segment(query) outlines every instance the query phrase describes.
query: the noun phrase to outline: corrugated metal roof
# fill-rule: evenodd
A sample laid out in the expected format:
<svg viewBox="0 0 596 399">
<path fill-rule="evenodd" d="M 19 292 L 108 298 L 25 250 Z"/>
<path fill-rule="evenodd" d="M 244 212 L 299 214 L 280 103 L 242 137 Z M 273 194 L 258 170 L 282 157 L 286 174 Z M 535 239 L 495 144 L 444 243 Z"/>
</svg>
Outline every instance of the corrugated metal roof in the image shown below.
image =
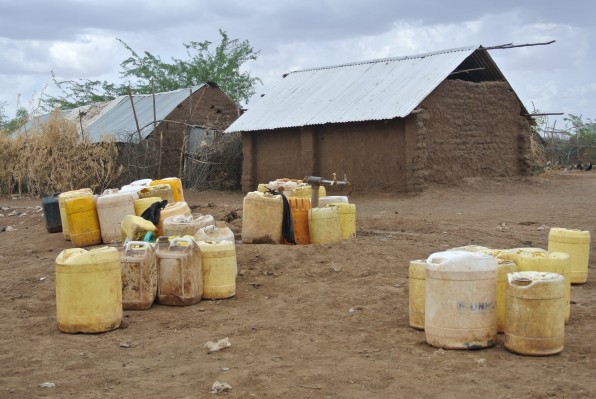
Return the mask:
<svg viewBox="0 0 596 399">
<path fill-rule="evenodd" d="M 123 135 L 137 132 L 134 116 L 129 96 L 120 96 L 113 100 L 106 102 L 88 105 L 69 110 L 62 111 L 65 118 L 75 121 L 80 130 L 80 124 L 93 141 L 100 141 L 100 137 L 105 134 L 114 135 L 117 139 Z M 159 121 L 164 119 L 181 103 L 193 93 L 206 85 L 200 85 L 189 88 L 155 94 L 156 118 Z M 153 130 L 153 99 L 151 94 L 138 94 L 132 96 L 137 117 L 142 137 L 146 138 Z M 49 113 L 29 122 L 21 129 L 25 131 L 30 130 L 33 126 L 43 123 L 49 118 Z M 79 122 L 79 114 L 82 114 L 82 120 Z"/>
<path fill-rule="evenodd" d="M 506 80 L 486 50 L 476 51 L 482 46 L 476 45 L 410 56 L 374 60 L 355 63 L 294 71 L 285 75 L 283 79 L 226 130 L 230 132 L 265 130 L 331 123 L 353 122 L 373 120 L 384 120 L 407 116 L 444 80 L 455 70 L 477 67 L 483 68 L 472 73 L 481 80 Z"/>
</svg>

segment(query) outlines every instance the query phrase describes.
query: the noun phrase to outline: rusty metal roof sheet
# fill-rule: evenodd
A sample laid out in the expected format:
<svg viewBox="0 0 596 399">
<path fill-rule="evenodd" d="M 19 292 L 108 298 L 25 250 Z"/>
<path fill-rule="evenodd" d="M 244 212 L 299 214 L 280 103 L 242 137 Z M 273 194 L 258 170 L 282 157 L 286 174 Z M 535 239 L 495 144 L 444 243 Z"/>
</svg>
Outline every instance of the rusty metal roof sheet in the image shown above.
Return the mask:
<svg viewBox="0 0 596 399">
<path fill-rule="evenodd" d="M 312 125 L 375 120 L 384 120 L 407 116 L 444 80 L 457 70 L 475 69 L 464 73 L 469 80 L 506 80 L 488 53 L 478 45 L 409 56 L 372 60 L 348 64 L 300 70 L 289 73 L 263 97 L 229 127 L 226 132 L 266 130 Z"/>
</svg>

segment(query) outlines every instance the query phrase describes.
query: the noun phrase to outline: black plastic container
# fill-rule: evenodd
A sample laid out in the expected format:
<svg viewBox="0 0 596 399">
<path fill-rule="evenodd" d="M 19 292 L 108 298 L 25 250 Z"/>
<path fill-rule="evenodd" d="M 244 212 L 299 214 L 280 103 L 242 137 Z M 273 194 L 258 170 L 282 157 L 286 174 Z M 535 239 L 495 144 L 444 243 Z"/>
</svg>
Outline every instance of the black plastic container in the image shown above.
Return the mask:
<svg viewBox="0 0 596 399">
<path fill-rule="evenodd" d="M 54 233 L 62 231 L 62 226 L 59 207 L 58 197 L 59 193 L 56 193 L 51 196 L 43 197 L 42 200 L 42 206 L 45 218 L 46 228 L 49 233 Z"/>
</svg>

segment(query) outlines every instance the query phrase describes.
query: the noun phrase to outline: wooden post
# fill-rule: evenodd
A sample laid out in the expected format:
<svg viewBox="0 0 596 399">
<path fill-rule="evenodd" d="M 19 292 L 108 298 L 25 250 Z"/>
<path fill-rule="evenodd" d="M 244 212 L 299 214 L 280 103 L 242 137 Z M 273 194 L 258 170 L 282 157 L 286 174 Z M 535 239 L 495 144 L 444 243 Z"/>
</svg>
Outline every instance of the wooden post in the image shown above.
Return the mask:
<svg viewBox="0 0 596 399">
<path fill-rule="evenodd" d="M 137 130 L 137 132 L 139 136 L 139 140 L 140 142 L 142 138 L 140 129 L 137 116 L 131 91 L 130 86 L 128 86 L 128 93 L 131 104 L 132 109 L 135 122 Z"/>
<path fill-rule="evenodd" d="M 157 124 L 156 123 L 156 106 L 155 87 L 154 82 L 155 81 L 151 80 L 152 88 L 153 113 L 153 135 L 154 139 L 156 139 L 155 135 L 157 134 L 156 129 Z M 158 163 L 157 178 L 161 178 L 162 151 L 163 141 L 163 132 L 160 132 L 159 145 L 158 159 Z"/>
</svg>

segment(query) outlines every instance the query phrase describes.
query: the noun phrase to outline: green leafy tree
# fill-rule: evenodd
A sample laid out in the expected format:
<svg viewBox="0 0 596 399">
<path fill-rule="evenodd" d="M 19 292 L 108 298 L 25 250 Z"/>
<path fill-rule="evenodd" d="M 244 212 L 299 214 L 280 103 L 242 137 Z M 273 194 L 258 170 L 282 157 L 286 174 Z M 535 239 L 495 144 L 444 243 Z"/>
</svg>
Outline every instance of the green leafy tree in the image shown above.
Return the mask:
<svg viewBox="0 0 596 399">
<path fill-rule="evenodd" d="M 25 123 L 27 122 L 29 116 L 28 112 L 25 108 L 21 108 L 17 109 L 16 113 L 15 118 L 9 119 L 5 114 L 5 110 L 6 102 L 0 104 L 0 132 L 5 135 L 13 133 Z"/>
<path fill-rule="evenodd" d="M 59 96 L 45 96 L 42 101 L 45 110 L 49 110 L 58 107 L 68 109 L 95 102 L 106 101 L 127 93 L 129 85 L 134 94 L 147 94 L 153 91 L 159 92 L 175 90 L 205 83 L 215 83 L 237 103 L 241 101 L 248 102 L 260 80 L 246 71 L 242 72 L 241 67 L 247 62 L 257 59 L 259 51 L 255 51 L 247 40 L 230 39 L 225 31 L 220 30 L 221 42 L 213 48 L 213 43 L 209 41 L 183 43 L 189 58 L 183 59 L 172 58 L 171 62 L 165 62 L 158 56 L 146 51 L 138 53 L 122 40 L 117 39 L 131 54 L 120 65 L 122 78 L 130 82 L 130 84 L 116 84 L 105 81 L 98 81 L 82 79 L 76 80 L 58 81 L 52 73 L 54 84 L 62 91 Z"/>
<path fill-rule="evenodd" d="M 118 85 L 104 81 L 91 80 L 85 79 L 58 81 L 53 70 L 51 73 L 53 83 L 60 92 L 60 95 L 55 96 L 42 92 L 41 101 L 41 106 L 44 111 L 49 112 L 57 108 L 68 109 L 76 108 L 87 104 L 111 100 L 126 93 L 126 87 L 122 85 Z"/>
<path fill-rule="evenodd" d="M 563 119 L 571 125 L 568 129 L 571 157 L 581 162 L 596 160 L 596 122 L 588 118 L 584 121 L 581 115 L 568 114 L 568 118 Z"/>
</svg>

